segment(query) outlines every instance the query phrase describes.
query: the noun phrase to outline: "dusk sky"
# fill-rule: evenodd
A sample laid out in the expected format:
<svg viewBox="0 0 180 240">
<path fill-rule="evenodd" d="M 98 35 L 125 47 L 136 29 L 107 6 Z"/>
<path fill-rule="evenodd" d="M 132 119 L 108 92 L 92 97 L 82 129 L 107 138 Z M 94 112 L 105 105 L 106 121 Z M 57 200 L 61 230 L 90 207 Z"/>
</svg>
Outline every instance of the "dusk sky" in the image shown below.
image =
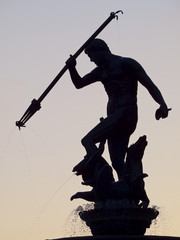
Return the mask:
<svg viewBox="0 0 180 240">
<path fill-rule="evenodd" d="M 155 120 L 155 111 L 159 107 L 145 88 L 139 85 L 138 94 L 139 119 L 136 131 L 131 138 L 130 144 L 135 142 L 141 135 L 147 135 L 148 144 L 143 159 L 144 172 L 150 175 L 145 180 L 147 194 L 150 200 L 150 207 L 157 206 L 160 212 L 156 222 L 147 230 L 146 234 L 180 236 L 180 186 L 180 156 L 179 152 L 180 142 L 180 93 L 180 0 L 175 0 L 88 0 L 0 0 L 0 28 L 1 34 L 0 43 L 1 51 L 0 64 L 1 68 L 0 75 L 1 82 L 0 97 L 1 120 L 0 129 L 0 189 L 1 193 L 0 202 L 0 239 L 7 240 L 39 240 L 81 235 L 90 233 L 81 226 L 80 219 L 76 221 L 73 211 L 88 202 L 80 199 L 70 202 L 70 197 L 78 191 L 83 191 L 88 189 L 81 185 L 81 178 L 73 175 L 72 169 L 86 155 L 81 143 L 82 137 L 99 122 L 99 117 L 106 117 L 106 109 L 107 97 L 101 84 L 97 83 L 80 90 L 75 89 L 67 71 L 43 101 L 41 110 L 32 117 L 20 132 L 14 123 L 20 119 L 34 98 L 38 99 L 41 94 L 63 67 L 70 54 L 74 54 L 77 50 L 109 16 L 112 11 L 123 10 L 124 14 L 118 13 L 119 20 L 114 19 L 103 31 L 98 37 L 106 41 L 112 53 L 136 59 L 144 68 L 154 83 L 158 86 L 169 108 L 173 108 L 168 118 L 159 121 Z M 77 59 L 77 69 L 82 76 L 92 70 L 95 66 L 83 52 Z M 103 155 L 110 164 L 107 149 Z"/>
</svg>

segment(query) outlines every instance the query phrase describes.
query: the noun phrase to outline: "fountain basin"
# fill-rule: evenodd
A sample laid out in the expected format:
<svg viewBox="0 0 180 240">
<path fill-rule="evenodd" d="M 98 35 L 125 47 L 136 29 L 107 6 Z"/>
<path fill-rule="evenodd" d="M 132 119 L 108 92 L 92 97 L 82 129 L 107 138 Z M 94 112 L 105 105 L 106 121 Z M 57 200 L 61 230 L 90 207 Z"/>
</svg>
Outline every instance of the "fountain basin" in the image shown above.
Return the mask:
<svg viewBox="0 0 180 240">
<path fill-rule="evenodd" d="M 86 222 L 86 224 L 91 230 L 93 236 L 106 235 L 106 236 L 111 235 L 134 235 L 132 236 L 140 235 L 144 235 L 146 231 L 146 228 L 149 228 L 153 219 L 154 219 L 158 216 L 159 212 L 153 208 L 141 209 L 143 208 L 117 208 L 111 209 L 113 208 L 109 209 L 92 209 L 87 211 L 83 211 L 79 213 L 81 219 Z"/>
</svg>

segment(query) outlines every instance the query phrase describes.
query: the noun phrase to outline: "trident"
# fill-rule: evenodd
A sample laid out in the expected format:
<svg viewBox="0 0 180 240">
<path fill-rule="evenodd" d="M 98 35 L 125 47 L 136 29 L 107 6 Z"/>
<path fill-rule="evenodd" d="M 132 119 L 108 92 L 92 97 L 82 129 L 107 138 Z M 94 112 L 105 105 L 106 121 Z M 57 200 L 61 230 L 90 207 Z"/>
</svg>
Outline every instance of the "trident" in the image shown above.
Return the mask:
<svg viewBox="0 0 180 240">
<path fill-rule="evenodd" d="M 41 103 L 42 101 L 46 96 L 59 80 L 66 71 L 68 68 L 68 66 L 66 64 L 62 69 L 57 75 L 54 79 L 49 85 L 38 99 L 33 99 L 30 105 L 27 109 L 24 114 L 19 121 L 16 121 L 16 125 L 19 129 L 20 131 L 21 127 L 25 127 L 25 123 L 41 108 Z M 123 15 L 123 11 L 119 10 L 119 11 L 110 13 L 110 15 L 106 20 L 92 35 L 79 49 L 72 57 L 75 59 L 78 57 L 91 41 L 111 22 L 111 20 L 115 18 L 118 19 L 117 13 L 121 12 Z"/>
</svg>

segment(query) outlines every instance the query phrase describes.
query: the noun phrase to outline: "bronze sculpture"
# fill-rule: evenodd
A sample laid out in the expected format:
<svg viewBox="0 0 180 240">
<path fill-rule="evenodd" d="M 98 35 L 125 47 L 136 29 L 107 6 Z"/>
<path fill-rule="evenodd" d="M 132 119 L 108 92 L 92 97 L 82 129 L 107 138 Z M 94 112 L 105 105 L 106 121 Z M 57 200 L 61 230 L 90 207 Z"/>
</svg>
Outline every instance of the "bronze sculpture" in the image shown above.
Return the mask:
<svg viewBox="0 0 180 240">
<path fill-rule="evenodd" d="M 77 175 L 81 175 L 83 180 L 83 184 L 91 186 L 93 190 L 85 192 L 79 192 L 73 195 L 70 200 L 81 198 L 95 203 L 93 211 L 84 211 L 80 212 L 80 216 L 91 229 L 92 235 L 143 235 L 153 219 L 157 218 L 158 212 L 153 208 L 148 208 L 149 202 L 145 189 L 144 178 L 149 175 L 143 173 L 142 159 L 147 143 L 146 136 L 140 137 L 136 143 L 128 147 L 130 137 L 135 130 L 138 119 L 137 96 L 138 82 L 142 84 L 149 92 L 152 97 L 160 106 L 156 111 L 155 116 L 157 120 L 167 117 L 169 111 L 161 93 L 157 87 L 148 76 L 143 68 L 138 62 L 133 59 L 112 54 L 108 46 L 103 40 L 94 38 L 109 24 L 113 18 L 117 18 L 117 14 L 122 10 L 111 13 L 109 17 L 80 48 L 76 53 L 67 60 L 65 66 L 58 74 L 38 99 L 34 99 L 20 120 L 15 123 L 18 128 L 25 127 L 25 123 L 41 108 L 41 102 L 59 80 L 66 70 L 69 70 L 72 81 L 77 89 L 81 88 L 98 81 L 102 83 L 108 96 L 107 113 L 107 117 L 99 119 L 101 120 L 82 140 L 82 144 L 85 148 L 87 153 L 83 160 L 72 169 Z M 96 65 L 96 68 L 82 78 L 76 69 L 76 59 L 83 50 Z M 112 167 L 108 163 L 102 156 L 106 141 L 108 142 L 108 146 Z M 114 180 L 112 166 L 118 175 L 118 181 Z M 99 147 L 96 146 L 99 142 Z"/>
<path fill-rule="evenodd" d="M 152 208 L 148 208 L 149 203 L 149 199 L 146 193 L 144 179 L 148 175 L 143 172 L 142 160 L 147 143 L 146 136 L 140 137 L 136 143 L 128 147 L 130 136 L 135 131 L 138 118 L 137 97 L 138 81 L 149 91 L 152 98 L 161 106 L 156 110 L 155 117 L 158 121 L 161 118 L 167 118 L 169 110 L 163 98 L 162 94 L 146 73 L 142 66 L 138 62 L 133 59 L 112 54 L 106 43 L 100 39 L 95 39 L 86 47 L 85 52 L 91 60 L 96 64 L 96 68 L 82 78 L 76 69 L 76 60 L 71 56 L 66 63 L 73 83 L 77 89 L 82 88 L 97 81 L 102 83 L 108 96 L 107 113 L 107 117 L 99 119 L 101 120 L 82 140 L 82 144 L 85 148 L 87 153 L 83 160 L 72 169 L 77 175 L 81 175 L 84 182 L 82 184 L 88 185 L 92 187 L 92 191 L 82 192 L 78 192 L 71 197 L 71 200 L 79 198 L 94 202 L 94 209 L 90 211 L 84 211 L 80 212 L 80 216 L 90 228 L 93 235 L 144 235 L 146 228 L 150 227 L 152 220 L 157 217 L 158 211 Z M 108 143 L 109 154 L 112 164 L 112 168 L 103 157 L 101 156 L 104 150 L 104 146 L 107 140 Z M 119 177 L 117 183 L 114 179 L 112 171 L 113 166 Z M 99 142 L 99 147 L 96 146 Z"/>
<path fill-rule="evenodd" d="M 139 82 L 148 90 L 152 97 L 160 106 L 156 113 L 156 119 L 167 118 L 169 110 L 163 98 L 161 93 L 157 87 L 151 80 L 142 67 L 138 62 L 132 59 L 119 56 L 112 54 L 107 45 L 102 39 L 95 39 L 86 47 L 85 52 L 88 56 L 97 66 L 94 70 L 83 77 L 79 75 L 76 69 L 76 61 L 71 57 L 66 63 L 68 67 L 72 81 L 76 88 L 79 89 L 95 82 L 99 81 L 103 84 L 109 99 L 107 107 L 107 117 L 98 124 L 82 139 L 82 143 L 86 150 L 87 154 L 84 159 L 88 160 L 98 153 L 98 149 L 95 144 L 106 139 L 108 142 L 108 146 L 113 168 L 116 170 L 119 179 L 121 179 L 123 172 L 124 160 L 128 147 L 129 139 L 136 127 L 138 117 L 137 110 L 137 86 Z"/>
</svg>

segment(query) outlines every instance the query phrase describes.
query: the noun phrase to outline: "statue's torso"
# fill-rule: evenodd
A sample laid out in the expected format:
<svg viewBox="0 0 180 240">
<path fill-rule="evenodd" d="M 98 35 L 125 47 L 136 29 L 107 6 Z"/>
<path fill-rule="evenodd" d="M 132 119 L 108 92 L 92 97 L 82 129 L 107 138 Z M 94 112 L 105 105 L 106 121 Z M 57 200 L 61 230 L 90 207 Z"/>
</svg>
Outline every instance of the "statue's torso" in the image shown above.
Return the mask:
<svg viewBox="0 0 180 240">
<path fill-rule="evenodd" d="M 127 59 L 128 58 L 117 57 L 116 61 L 114 61 L 111 67 L 107 68 L 101 67 L 103 68 L 96 68 L 98 80 L 103 84 L 109 98 L 108 106 L 109 110 L 114 109 L 113 111 L 119 107 L 125 106 L 136 105 L 137 99 L 137 82 L 136 75 L 131 64 L 130 65 Z"/>
<path fill-rule="evenodd" d="M 100 69 L 101 81 L 102 82 L 109 97 L 133 95 L 137 95 L 137 81 L 134 76 L 132 70 L 129 65 L 129 68 L 125 58 L 120 57 L 114 62 L 113 66 L 107 69 L 104 68 Z"/>
</svg>

